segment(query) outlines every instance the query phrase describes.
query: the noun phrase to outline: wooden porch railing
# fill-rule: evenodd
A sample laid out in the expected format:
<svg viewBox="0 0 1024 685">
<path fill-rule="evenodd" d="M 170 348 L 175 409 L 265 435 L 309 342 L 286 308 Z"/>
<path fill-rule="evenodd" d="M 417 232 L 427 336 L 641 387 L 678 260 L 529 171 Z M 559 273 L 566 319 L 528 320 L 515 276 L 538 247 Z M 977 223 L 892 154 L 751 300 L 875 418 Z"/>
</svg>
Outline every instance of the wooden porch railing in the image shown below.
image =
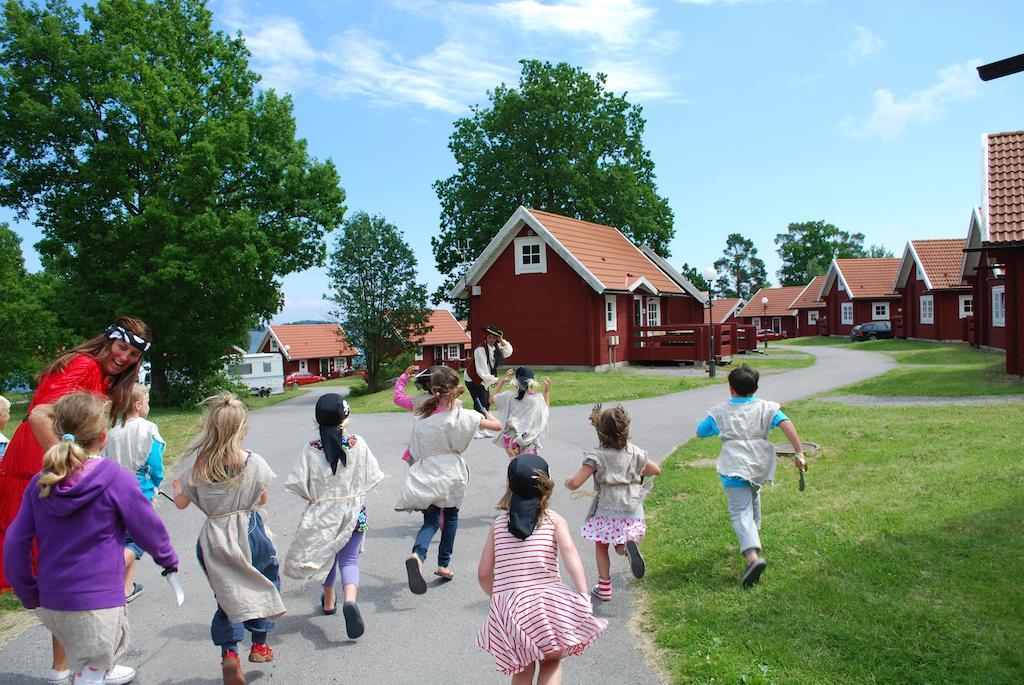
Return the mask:
<svg viewBox="0 0 1024 685">
<path fill-rule="evenodd" d="M 711 329 L 710 324 L 684 324 L 640 327 L 634 328 L 629 349 L 629 361 L 708 361 Z M 714 324 L 715 357 L 719 358 L 726 357 L 756 349 L 757 344 L 755 327 L 749 325 L 727 324 Z"/>
</svg>

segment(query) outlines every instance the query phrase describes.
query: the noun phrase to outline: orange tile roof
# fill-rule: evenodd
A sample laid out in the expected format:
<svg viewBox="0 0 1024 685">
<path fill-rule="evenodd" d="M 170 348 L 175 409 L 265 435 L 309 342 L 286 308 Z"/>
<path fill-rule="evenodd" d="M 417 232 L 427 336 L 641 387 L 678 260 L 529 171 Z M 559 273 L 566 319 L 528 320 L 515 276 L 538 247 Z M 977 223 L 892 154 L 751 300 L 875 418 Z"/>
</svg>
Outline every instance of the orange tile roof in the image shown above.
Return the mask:
<svg viewBox="0 0 1024 685">
<path fill-rule="evenodd" d="M 900 266 L 901 258 L 850 258 L 834 260 L 853 298 L 864 298 L 893 296 L 892 287 Z"/>
<path fill-rule="evenodd" d="M 471 338 L 464 328 L 454 317 L 449 309 L 437 309 L 432 311 L 428 324 L 433 328 L 424 336 L 421 344 L 426 346 L 448 344 L 471 343 Z"/>
<path fill-rule="evenodd" d="M 987 208 L 989 235 L 988 242 L 994 243 L 1024 241 L 1024 131 L 990 134 L 987 139 Z"/>
<path fill-rule="evenodd" d="M 776 288 L 762 288 L 752 297 L 747 304 L 739 313 L 738 317 L 783 316 L 793 316 L 796 312 L 791 308 L 791 304 L 804 288 L 804 286 L 787 286 Z M 768 297 L 767 312 L 761 301 L 763 297 Z"/>
<path fill-rule="evenodd" d="M 530 213 L 577 259 L 609 290 L 624 291 L 642 276 L 662 293 L 683 294 L 683 290 L 677 285 L 616 228 L 578 220 L 539 210 L 529 209 Z"/>
<path fill-rule="evenodd" d="M 961 283 L 961 272 L 965 239 L 935 239 L 931 240 L 914 240 L 910 241 L 921 265 L 933 289 L 945 289 L 970 288 Z"/>
<path fill-rule="evenodd" d="M 825 279 L 825 276 L 816 276 L 812 280 L 799 294 L 789 306 L 793 309 L 804 309 L 825 308 L 825 303 L 817 299 Z"/>
<path fill-rule="evenodd" d="M 359 352 L 349 344 L 341 326 L 335 322 L 324 324 L 291 324 L 269 326 L 287 356 L 290 360 L 331 357 L 358 356 Z"/>
<path fill-rule="evenodd" d="M 717 323 L 723 323 L 736 306 L 742 301 L 740 298 L 730 298 L 726 299 L 714 299 L 713 306 Z M 705 324 L 710 322 L 711 313 L 709 309 L 705 307 L 703 320 Z"/>
</svg>

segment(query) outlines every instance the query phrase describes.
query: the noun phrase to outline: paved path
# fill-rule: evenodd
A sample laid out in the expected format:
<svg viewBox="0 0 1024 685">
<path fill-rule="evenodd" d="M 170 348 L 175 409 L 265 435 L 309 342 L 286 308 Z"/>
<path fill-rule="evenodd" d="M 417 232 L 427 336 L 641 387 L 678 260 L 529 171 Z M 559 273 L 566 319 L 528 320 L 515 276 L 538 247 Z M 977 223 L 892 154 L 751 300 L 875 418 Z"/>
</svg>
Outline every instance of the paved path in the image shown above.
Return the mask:
<svg viewBox="0 0 1024 685">
<path fill-rule="evenodd" d="M 319 615 L 319 587 L 284 578 L 283 598 L 289 609 L 270 638 L 279 658 L 275 664 L 245 664 L 250 683 L 470 684 L 505 683 L 509 680 L 493 670 L 493 660 L 472 642 L 487 613 L 487 599 L 477 585 L 475 571 L 483 541 L 504 488 L 505 455 L 488 441 L 476 440 L 467 454 L 473 478 L 462 514 L 452 567 L 457 579 L 447 584 L 431 582 L 427 595 L 415 596 L 407 590 L 403 565 L 421 516 L 392 511 L 406 466 L 399 460 L 407 442 L 412 417 L 405 414 L 366 414 L 353 417 L 352 431 L 366 438 L 389 478 L 367 499 L 370 527 L 361 566 L 360 604 L 368 632 L 356 642 L 345 638 L 342 616 Z M 192 552 L 203 517 L 194 507 L 179 513 L 165 499 L 157 503 L 182 558 L 181 575 L 187 594 L 185 605 L 175 608 L 170 591 L 147 556 L 142 562 L 138 578 L 147 592 L 130 606 L 131 645 L 123 663 L 137 666 L 139 684 L 208 685 L 219 682 L 219 654 L 209 641 L 209 621 L 216 605 Z M 302 509 L 299 499 L 283 490 L 282 483 L 304 441 L 313 437 L 312 416 L 316 397 L 327 388 L 253 413 L 247 445 L 264 456 L 279 475 L 271 489 L 267 519 L 281 555 L 286 550 Z M 613 559 L 614 601 L 594 608 L 611 623 L 598 645 L 581 658 L 568 658 L 564 668 L 566 683 L 626 682 L 649 685 L 663 682 L 660 675 L 650 668 L 628 627 L 635 606 L 626 561 Z M 633 440 L 659 460 L 689 438 L 708 407 L 728 396 L 725 385 L 623 403 L 631 413 Z M 889 358 L 875 353 L 821 347 L 805 349 L 819 357 L 815 366 L 764 377 L 760 394 L 784 403 L 876 375 L 895 365 Z M 578 468 L 582 449 L 593 446 L 596 437 L 587 420 L 591 406 L 555 407 L 545 453 L 558 486 L 552 507 L 564 515 L 577 530 L 589 502 L 570 499 L 560 483 Z M 43 628 L 36 625 L 0 648 L 0 683 L 26 683 L 49 667 L 49 640 Z M 591 582 L 596 578 L 592 546 L 575 536 Z"/>
</svg>

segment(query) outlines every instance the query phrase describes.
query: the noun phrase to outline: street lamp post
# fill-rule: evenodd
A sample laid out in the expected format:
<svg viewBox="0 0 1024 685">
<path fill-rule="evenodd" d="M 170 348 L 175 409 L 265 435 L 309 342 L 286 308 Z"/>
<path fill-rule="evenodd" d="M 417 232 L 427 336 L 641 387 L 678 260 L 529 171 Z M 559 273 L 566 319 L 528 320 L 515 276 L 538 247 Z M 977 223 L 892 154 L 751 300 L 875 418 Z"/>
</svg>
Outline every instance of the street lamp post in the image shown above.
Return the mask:
<svg viewBox="0 0 1024 685">
<path fill-rule="evenodd" d="M 761 303 L 763 307 L 763 318 L 762 320 L 765 332 L 764 348 L 764 352 L 767 352 L 768 343 L 768 339 L 767 316 L 767 311 L 768 299 L 765 295 L 761 300 Z"/>
<path fill-rule="evenodd" d="M 716 378 L 716 365 L 714 336 L 715 324 L 713 308 L 713 283 L 717 276 L 717 270 L 712 266 L 708 266 L 703 273 L 708 286 L 709 329 L 709 378 Z"/>
</svg>

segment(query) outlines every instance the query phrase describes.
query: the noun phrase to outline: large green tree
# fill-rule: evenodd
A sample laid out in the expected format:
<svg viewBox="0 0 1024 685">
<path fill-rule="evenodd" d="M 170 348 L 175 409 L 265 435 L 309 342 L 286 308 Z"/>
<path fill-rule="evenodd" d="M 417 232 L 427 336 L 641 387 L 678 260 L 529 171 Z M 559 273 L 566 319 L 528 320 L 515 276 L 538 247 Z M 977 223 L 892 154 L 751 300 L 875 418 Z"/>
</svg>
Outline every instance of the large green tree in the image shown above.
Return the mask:
<svg viewBox="0 0 1024 685">
<path fill-rule="evenodd" d="M 211 29 L 212 16 L 202 0 L 103 0 L 74 9 L 64 0 L 49 0 L 45 7 L 9 0 L 4 6 L 0 37 L 0 203 L 33 217 L 45 236 L 38 246 L 46 269 L 60 278 L 64 317 L 79 334 L 91 334 L 121 312 L 132 312 L 152 325 L 157 340 L 152 352 L 154 390 L 161 395 L 165 378 L 176 379 L 185 392 L 201 392 L 203 381 L 220 370 L 222 356 L 258 321 L 271 317 L 282 306 L 281 276 L 325 260 L 324 234 L 342 221 L 344 196 L 334 164 L 310 159 L 304 140 L 297 138 L 291 99 L 255 89 L 259 77 L 248 68 L 248 52 L 242 39 Z"/>
<path fill-rule="evenodd" d="M 684 263 L 679 272 L 690 281 L 698 290 L 706 292 L 709 290 L 709 285 L 703 274 L 694 267 L 690 266 L 688 263 Z"/>
<path fill-rule="evenodd" d="M 749 299 L 758 289 L 767 285 L 767 278 L 765 264 L 757 255 L 757 250 L 752 240 L 745 238 L 738 232 L 728 235 L 722 258 L 715 261 L 714 266 L 718 273 L 718 281 L 715 285 L 715 295 L 720 297 Z"/>
<path fill-rule="evenodd" d="M 341 322 L 349 342 L 361 350 L 365 358 L 369 390 L 376 391 L 382 386 L 383 380 L 418 346 L 416 341 L 429 331 L 426 286 L 417 282 L 416 257 L 397 228 L 380 216 L 371 216 L 364 212 L 358 212 L 344 222 L 343 231 L 337 238 L 329 260 L 330 290 L 324 297 L 333 304 L 332 314 Z"/>
<path fill-rule="evenodd" d="M 30 274 L 25 269 L 20 237 L 5 224 L 0 224 L 0 351 L 0 389 L 29 381 L 39 368 L 55 354 L 60 346 L 68 342 L 68 335 L 59 325 L 53 309 L 53 279 L 46 273 Z"/>
<path fill-rule="evenodd" d="M 782 266 L 777 273 L 782 286 L 805 285 L 816 276 L 825 274 L 833 258 L 858 258 L 866 256 L 864 248 L 864 233 L 850 233 L 822 220 L 790 223 L 785 233 L 775 235 L 775 242 Z"/>
<path fill-rule="evenodd" d="M 478 256 L 519 204 L 617 227 L 634 241 L 647 244 L 666 257 L 669 243 L 674 234 L 672 209 L 656 189 L 653 161 L 641 142 L 645 124 L 641 108 L 606 90 L 604 74 L 593 76 L 569 64 L 523 60 L 518 88 L 502 84 L 489 93 L 490 107 L 473 106 L 471 115 L 457 120 L 449 144 L 457 165 L 454 175 L 433 184 L 441 204 L 440 233 L 431 239 L 437 268 L 447 278 L 434 295 L 435 303 L 445 299 L 467 257 Z"/>
</svg>

